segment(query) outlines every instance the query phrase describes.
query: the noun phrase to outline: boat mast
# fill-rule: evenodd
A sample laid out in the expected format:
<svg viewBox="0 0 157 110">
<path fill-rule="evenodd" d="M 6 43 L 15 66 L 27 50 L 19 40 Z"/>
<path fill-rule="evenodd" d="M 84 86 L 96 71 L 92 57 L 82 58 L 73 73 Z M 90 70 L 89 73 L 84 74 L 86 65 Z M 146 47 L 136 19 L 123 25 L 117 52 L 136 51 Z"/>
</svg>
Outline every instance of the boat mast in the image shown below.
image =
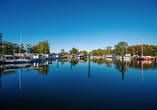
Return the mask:
<svg viewBox="0 0 157 110">
<path fill-rule="evenodd" d="M 127 46 L 125 42 L 126 50 L 126 55 L 127 53 Z"/>
<path fill-rule="evenodd" d="M 20 43 L 19 54 L 21 57 L 20 53 L 21 47 L 22 35 L 21 33 Z"/>
<path fill-rule="evenodd" d="M 143 56 L 143 37 L 142 39 L 142 58 Z"/>
</svg>

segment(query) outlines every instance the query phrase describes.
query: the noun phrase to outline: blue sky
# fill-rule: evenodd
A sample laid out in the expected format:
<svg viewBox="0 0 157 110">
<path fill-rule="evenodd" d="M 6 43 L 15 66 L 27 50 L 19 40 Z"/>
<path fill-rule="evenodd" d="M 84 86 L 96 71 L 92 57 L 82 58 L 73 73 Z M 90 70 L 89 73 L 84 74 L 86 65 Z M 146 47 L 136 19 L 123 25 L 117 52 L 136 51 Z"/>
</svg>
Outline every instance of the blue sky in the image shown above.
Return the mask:
<svg viewBox="0 0 157 110">
<path fill-rule="evenodd" d="M 24 44 L 32 44 L 36 45 L 38 42 L 48 40 L 50 44 L 50 52 L 60 52 L 61 48 L 67 51 L 74 47 L 78 49 L 79 51 L 84 50 L 91 51 L 92 49 L 96 49 L 100 48 L 103 49 L 107 46 L 113 46 L 121 41 L 125 41 L 130 45 L 142 45 L 142 36 L 144 44 L 155 45 L 157 44 L 157 0 L 0 0 L 0 33 L 3 33 L 2 39 L 14 43 L 20 44 L 20 39 L 21 33 L 23 37 L 21 42 Z"/>
</svg>

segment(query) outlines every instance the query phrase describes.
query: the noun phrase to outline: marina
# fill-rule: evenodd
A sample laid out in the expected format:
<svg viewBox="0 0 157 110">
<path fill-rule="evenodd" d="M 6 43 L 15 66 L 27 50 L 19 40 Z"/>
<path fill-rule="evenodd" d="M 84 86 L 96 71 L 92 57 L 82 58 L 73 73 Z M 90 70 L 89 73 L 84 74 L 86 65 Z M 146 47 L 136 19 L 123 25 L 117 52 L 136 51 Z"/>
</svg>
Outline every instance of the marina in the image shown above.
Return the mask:
<svg viewBox="0 0 157 110">
<path fill-rule="evenodd" d="M 156 103 L 157 97 L 157 33 L 156 29 L 157 25 L 157 0 L 151 0 L 98 0 L 35 0 L 2 0 L 0 10 L 1 14 L 0 21 L 0 110 L 157 110 L 157 105 Z"/>
</svg>

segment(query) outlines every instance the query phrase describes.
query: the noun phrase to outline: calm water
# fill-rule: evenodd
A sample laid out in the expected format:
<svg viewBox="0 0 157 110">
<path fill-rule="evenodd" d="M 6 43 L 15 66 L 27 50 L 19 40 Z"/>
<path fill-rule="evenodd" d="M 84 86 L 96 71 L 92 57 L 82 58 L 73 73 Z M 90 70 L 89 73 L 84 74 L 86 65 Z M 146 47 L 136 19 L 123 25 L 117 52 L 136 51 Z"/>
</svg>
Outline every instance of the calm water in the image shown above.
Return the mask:
<svg viewBox="0 0 157 110">
<path fill-rule="evenodd" d="M 32 64 L 22 65 L 22 67 L 18 67 L 21 65 L 2 65 L 0 71 L 0 110 L 11 109 L 29 110 L 33 109 L 40 110 L 40 109 L 51 110 L 90 110 L 119 109 L 130 110 L 134 109 L 141 110 L 139 109 L 153 110 L 157 110 L 157 62 L 146 62 L 124 61 L 124 68 L 122 68 L 122 62 L 110 59 L 102 60 L 104 59 L 92 60 L 90 62 L 90 67 L 86 58 L 84 61 L 66 61 L 55 61 L 51 62 L 47 62 L 39 64 Z"/>
</svg>

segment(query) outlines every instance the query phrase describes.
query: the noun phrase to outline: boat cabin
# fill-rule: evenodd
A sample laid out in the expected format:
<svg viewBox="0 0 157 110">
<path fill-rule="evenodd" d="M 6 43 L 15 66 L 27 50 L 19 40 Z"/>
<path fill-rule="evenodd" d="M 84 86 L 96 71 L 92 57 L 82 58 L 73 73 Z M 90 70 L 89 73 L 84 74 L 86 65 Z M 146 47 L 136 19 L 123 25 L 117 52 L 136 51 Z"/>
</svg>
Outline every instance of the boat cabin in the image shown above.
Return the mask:
<svg viewBox="0 0 157 110">
<path fill-rule="evenodd" d="M 83 53 L 82 52 L 78 55 L 79 59 L 80 60 L 84 60 L 84 56 L 85 57 Z"/>
<path fill-rule="evenodd" d="M 5 55 L 6 60 L 17 59 L 19 59 L 19 56 L 9 55 Z"/>
<path fill-rule="evenodd" d="M 106 58 L 115 58 L 119 55 L 115 54 L 110 54 L 112 55 L 106 55 Z"/>
</svg>

